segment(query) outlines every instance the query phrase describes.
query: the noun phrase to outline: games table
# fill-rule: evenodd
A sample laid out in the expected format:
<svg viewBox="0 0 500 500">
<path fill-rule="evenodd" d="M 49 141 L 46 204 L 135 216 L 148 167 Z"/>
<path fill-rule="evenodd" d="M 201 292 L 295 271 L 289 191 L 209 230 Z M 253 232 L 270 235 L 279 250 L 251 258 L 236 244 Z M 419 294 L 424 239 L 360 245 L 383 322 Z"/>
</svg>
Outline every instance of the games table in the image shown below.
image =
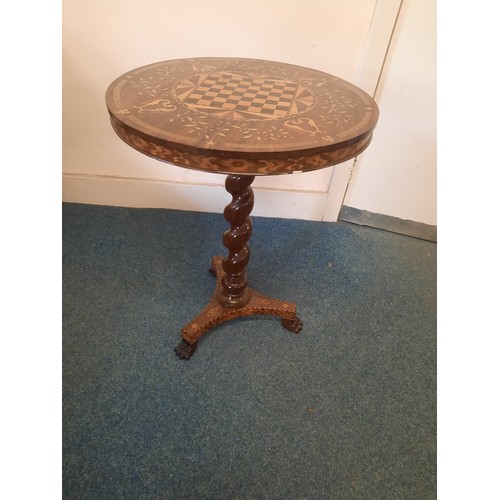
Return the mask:
<svg viewBox="0 0 500 500">
<path fill-rule="evenodd" d="M 216 290 L 209 303 L 195 319 L 181 329 L 181 342 L 174 350 L 180 358 L 189 360 L 203 334 L 218 324 L 237 317 L 257 315 L 272 315 L 280 317 L 284 328 L 297 334 L 302 328 L 302 321 L 297 317 L 295 304 L 266 296 L 248 287 L 246 271 L 250 256 L 249 240 L 252 232 L 251 212 L 255 201 L 251 185 L 256 176 L 301 173 L 332 166 L 357 156 L 369 145 L 378 117 L 378 107 L 369 95 L 355 86 L 335 76 L 316 70 L 288 64 L 263 60 L 236 58 L 191 58 L 164 61 L 134 69 L 117 78 L 107 89 L 106 102 L 113 129 L 124 142 L 145 155 L 186 168 L 227 175 L 224 186 L 233 199 L 225 208 L 224 215 L 230 226 L 223 236 L 223 243 L 229 252 L 226 257 L 214 257 L 210 268 L 216 279 Z"/>
</svg>

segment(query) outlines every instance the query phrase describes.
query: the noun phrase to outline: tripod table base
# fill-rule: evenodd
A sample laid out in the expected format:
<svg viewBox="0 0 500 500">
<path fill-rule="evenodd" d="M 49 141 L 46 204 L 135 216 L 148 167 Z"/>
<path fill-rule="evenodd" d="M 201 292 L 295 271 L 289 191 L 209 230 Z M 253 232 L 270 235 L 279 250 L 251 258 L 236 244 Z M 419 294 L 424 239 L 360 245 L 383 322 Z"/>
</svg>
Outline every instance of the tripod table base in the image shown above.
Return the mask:
<svg viewBox="0 0 500 500">
<path fill-rule="evenodd" d="M 188 359 L 193 355 L 200 337 L 212 328 L 221 323 L 239 317 L 258 315 L 270 315 L 282 317 L 282 327 L 294 333 L 299 333 L 302 329 L 302 322 L 296 315 L 296 304 L 268 297 L 248 288 L 247 289 L 250 293 L 250 299 L 246 304 L 240 307 L 226 307 L 219 302 L 217 296 L 221 286 L 221 281 L 223 273 L 222 266 L 223 257 L 217 256 L 212 259 L 212 266 L 210 270 L 215 276 L 217 280 L 216 290 L 207 306 L 194 320 L 183 327 L 181 331 L 182 340 L 175 349 L 175 353 L 182 359 Z"/>
</svg>

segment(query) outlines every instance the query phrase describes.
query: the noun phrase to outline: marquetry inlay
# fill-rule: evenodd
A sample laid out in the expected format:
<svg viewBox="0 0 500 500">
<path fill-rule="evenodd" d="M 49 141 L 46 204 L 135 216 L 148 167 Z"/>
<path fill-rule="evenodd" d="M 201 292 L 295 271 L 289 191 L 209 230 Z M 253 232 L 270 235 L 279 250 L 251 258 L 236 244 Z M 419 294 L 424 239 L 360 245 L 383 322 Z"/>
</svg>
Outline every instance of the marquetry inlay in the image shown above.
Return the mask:
<svg viewBox="0 0 500 500">
<path fill-rule="evenodd" d="M 253 119 L 264 119 L 296 115 L 312 106 L 314 102 L 314 96 L 303 86 L 289 80 L 257 78 L 243 74 L 227 72 L 220 72 L 216 73 L 200 74 L 183 80 L 174 86 L 174 90 L 176 97 L 189 108 L 215 114 L 221 117 L 227 117 L 238 120 Z"/>
<path fill-rule="evenodd" d="M 137 68 L 116 79 L 107 90 L 106 99 L 114 129 L 122 139 L 143 153 L 184 167 L 219 172 L 261 175 L 313 170 L 342 162 L 358 154 L 368 145 L 378 117 L 378 109 L 372 98 L 357 87 L 332 75 L 315 70 L 283 63 L 250 59 L 222 58 L 193 58 L 167 61 Z"/>
</svg>

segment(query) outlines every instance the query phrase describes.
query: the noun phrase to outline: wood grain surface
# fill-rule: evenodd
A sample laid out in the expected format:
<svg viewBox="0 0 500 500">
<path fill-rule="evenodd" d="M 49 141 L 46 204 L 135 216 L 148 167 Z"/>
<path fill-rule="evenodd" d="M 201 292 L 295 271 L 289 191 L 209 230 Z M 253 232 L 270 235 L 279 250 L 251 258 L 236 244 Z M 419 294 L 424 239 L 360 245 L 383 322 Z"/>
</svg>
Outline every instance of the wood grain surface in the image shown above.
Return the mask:
<svg viewBox="0 0 500 500">
<path fill-rule="evenodd" d="M 309 171 L 334 165 L 355 157 L 369 145 L 378 117 L 378 107 L 372 98 L 359 88 L 332 75 L 312 69 L 283 63 L 252 59 L 226 58 L 193 58 L 160 62 L 134 69 L 117 78 L 106 91 L 106 102 L 114 131 L 129 145 L 148 156 L 187 168 L 230 174 L 247 175 L 283 174 Z"/>
</svg>

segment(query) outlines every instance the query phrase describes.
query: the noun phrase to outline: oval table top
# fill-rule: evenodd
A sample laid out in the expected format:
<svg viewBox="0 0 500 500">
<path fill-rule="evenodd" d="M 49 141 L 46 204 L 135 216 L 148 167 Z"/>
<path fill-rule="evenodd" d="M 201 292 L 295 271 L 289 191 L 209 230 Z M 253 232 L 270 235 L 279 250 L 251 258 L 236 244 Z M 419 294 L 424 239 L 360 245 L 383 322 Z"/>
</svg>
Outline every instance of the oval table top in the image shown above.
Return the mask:
<svg viewBox="0 0 500 500">
<path fill-rule="evenodd" d="M 213 172 L 242 175 L 263 175 L 305 172 L 331 166 L 355 157 L 369 145 L 378 117 L 378 106 L 369 95 L 354 85 L 327 73 L 285 63 L 243 58 L 191 58 L 159 62 L 132 70 L 117 78 L 107 89 L 106 102 L 114 131 L 129 145 L 148 156 L 187 168 Z"/>
</svg>

